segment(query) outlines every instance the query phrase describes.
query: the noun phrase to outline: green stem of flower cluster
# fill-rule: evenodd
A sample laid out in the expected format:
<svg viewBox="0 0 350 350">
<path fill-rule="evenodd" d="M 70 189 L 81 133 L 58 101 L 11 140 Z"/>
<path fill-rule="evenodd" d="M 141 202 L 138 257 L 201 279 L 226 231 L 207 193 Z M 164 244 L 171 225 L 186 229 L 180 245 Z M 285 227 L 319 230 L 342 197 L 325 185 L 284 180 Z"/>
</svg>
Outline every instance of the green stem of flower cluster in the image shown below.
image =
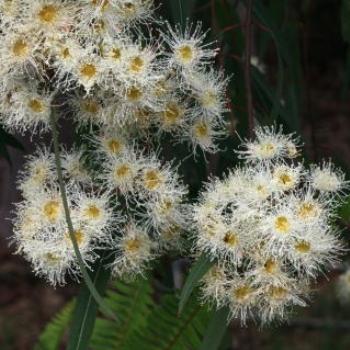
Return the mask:
<svg viewBox="0 0 350 350">
<path fill-rule="evenodd" d="M 68 203 L 66 190 L 63 177 L 58 136 L 58 131 L 56 118 L 54 113 L 52 110 L 50 118 L 51 129 L 52 133 L 56 167 L 61 197 L 65 213 L 66 220 L 69 234 L 73 247 L 79 266 L 81 272 L 84 280 L 91 294 L 103 313 L 107 316 L 113 319 L 117 320 L 117 319 L 113 312 L 108 308 L 103 299 L 98 292 L 95 287 L 87 270 L 80 252 L 78 244 L 76 239 Z"/>
</svg>

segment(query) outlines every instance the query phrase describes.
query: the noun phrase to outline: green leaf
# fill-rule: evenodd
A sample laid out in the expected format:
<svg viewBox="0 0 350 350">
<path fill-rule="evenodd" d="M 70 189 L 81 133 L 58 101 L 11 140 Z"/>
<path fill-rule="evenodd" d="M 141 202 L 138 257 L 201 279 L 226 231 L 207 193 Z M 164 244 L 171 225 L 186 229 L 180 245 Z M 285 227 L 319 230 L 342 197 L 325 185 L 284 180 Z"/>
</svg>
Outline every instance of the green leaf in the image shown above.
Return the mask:
<svg viewBox="0 0 350 350">
<path fill-rule="evenodd" d="M 115 321 L 98 318 L 91 341 L 91 348 L 98 350 L 111 350 L 115 349 L 122 350 L 128 350 L 132 348 L 133 342 L 137 336 L 137 331 L 141 328 L 146 326 L 147 317 L 155 306 L 152 296 L 152 289 L 149 280 L 142 278 L 128 284 L 118 281 L 116 285 L 116 289 L 108 291 L 106 299 L 106 303 L 118 316 L 120 322 L 116 323 Z"/>
<path fill-rule="evenodd" d="M 181 314 L 184 308 L 194 289 L 199 281 L 214 264 L 214 261 L 210 260 L 206 255 L 202 255 L 194 264 L 192 267 L 184 285 L 181 292 L 179 306 L 179 314 Z"/>
<path fill-rule="evenodd" d="M 38 343 L 35 348 L 35 350 L 59 350 L 61 341 L 63 335 L 66 330 L 71 319 L 72 312 L 74 307 L 74 302 L 70 302 L 55 316 L 45 328 L 44 332 L 40 336 Z"/>
<path fill-rule="evenodd" d="M 77 300 L 72 322 L 72 323 L 67 350 L 84 350 L 88 348 L 90 340 L 96 320 L 98 305 L 96 301 L 90 292 L 89 288 L 85 284 L 81 290 Z M 99 294 L 104 294 L 110 275 L 110 271 L 104 268 L 104 262 L 101 260 L 98 264 L 98 266 L 94 266 L 92 276 L 93 282 Z"/>
<path fill-rule="evenodd" d="M 214 315 L 211 320 L 205 333 L 205 337 L 204 338 L 201 346 L 199 350 L 215 350 L 219 349 L 226 331 L 228 323 L 229 310 L 227 307 L 223 307 L 214 313 Z"/>
<path fill-rule="evenodd" d="M 126 350 L 190 350 L 199 349 L 204 334 L 208 324 L 211 313 L 203 306 L 199 305 L 193 297 L 189 302 L 180 317 L 177 313 L 178 301 L 175 295 L 165 295 L 161 300 L 160 304 L 155 308 L 147 320 L 146 327 L 139 330 L 139 336 L 135 341 L 135 345 Z"/>
</svg>

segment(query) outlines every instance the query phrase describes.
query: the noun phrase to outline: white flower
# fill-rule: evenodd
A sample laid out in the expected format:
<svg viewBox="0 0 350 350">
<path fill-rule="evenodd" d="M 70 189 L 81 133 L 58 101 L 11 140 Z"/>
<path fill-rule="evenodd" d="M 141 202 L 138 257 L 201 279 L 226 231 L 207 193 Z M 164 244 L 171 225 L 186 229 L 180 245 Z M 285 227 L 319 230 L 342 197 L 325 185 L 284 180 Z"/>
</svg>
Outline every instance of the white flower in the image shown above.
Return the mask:
<svg viewBox="0 0 350 350">
<path fill-rule="evenodd" d="M 340 170 L 335 168 L 330 162 L 323 162 L 321 166 L 314 166 L 311 171 L 310 178 L 310 182 L 314 189 L 319 191 L 324 194 L 332 194 L 341 193 L 347 186 L 347 182 L 345 181 L 345 177 L 344 173 Z"/>
<path fill-rule="evenodd" d="M 112 264 L 112 274 L 119 276 L 138 274 L 143 272 L 147 265 L 154 257 L 154 245 L 149 237 L 147 232 L 144 231 L 134 223 L 130 222 L 126 227 L 121 237 L 116 238 L 112 245 L 116 252 L 116 256 L 115 260 Z"/>
<path fill-rule="evenodd" d="M 168 32 L 163 32 L 164 39 L 171 49 L 171 54 L 169 57 L 169 65 L 179 67 L 187 71 L 197 70 L 210 63 L 217 53 L 218 52 L 208 47 L 212 44 L 203 44 L 207 34 L 201 32 L 202 24 L 198 23 L 194 27 L 190 24 L 187 23 L 185 30 L 183 32 L 178 24 L 174 29 L 168 24 L 167 27 Z"/>
<path fill-rule="evenodd" d="M 255 137 L 254 141 L 246 140 L 241 145 L 245 150 L 236 151 L 241 159 L 245 159 L 252 162 L 266 162 L 283 159 L 285 157 L 294 158 L 297 154 L 298 141 L 293 134 L 287 135 L 283 135 L 282 128 L 277 129 L 274 127 L 270 127 L 266 126 L 262 127 L 258 126 L 255 130 Z"/>
</svg>

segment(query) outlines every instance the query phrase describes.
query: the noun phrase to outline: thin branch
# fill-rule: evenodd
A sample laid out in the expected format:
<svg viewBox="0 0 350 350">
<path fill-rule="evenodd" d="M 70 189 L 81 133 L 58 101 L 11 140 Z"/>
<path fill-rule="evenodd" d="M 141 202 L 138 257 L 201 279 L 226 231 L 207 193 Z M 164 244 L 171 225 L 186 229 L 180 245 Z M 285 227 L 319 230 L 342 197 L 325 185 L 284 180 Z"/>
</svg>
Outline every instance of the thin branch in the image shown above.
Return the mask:
<svg viewBox="0 0 350 350">
<path fill-rule="evenodd" d="M 64 208 L 65 216 L 69 234 L 78 263 L 80 269 L 83 276 L 85 282 L 92 296 L 100 307 L 102 312 L 107 316 L 117 321 L 117 319 L 113 312 L 106 306 L 102 298 L 96 289 L 93 282 L 90 277 L 85 266 L 75 235 L 75 233 L 71 217 L 68 203 L 66 190 L 63 178 L 62 166 L 61 162 L 58 135 L 57 123 L 55 115 L 53 111 L 51 111 L 50 118 L 50 124 L 53 138 L 53 142 L 56 168 L 62 202 Z"/>
<path fill-rule="evenodd" d="M 252 19 L 252 14 L 253 0 L 247 0 L 246 12 L 245 31 L 245 59 L 244 72 L 246 91 L 248 121 L 249 135 L 251 137 L 253 136 L 254 124 L 254 117 L 253 102 L 251 80 L 251 66 L 252 44 L 252 30 L 253 26 Z"/>
</svg>

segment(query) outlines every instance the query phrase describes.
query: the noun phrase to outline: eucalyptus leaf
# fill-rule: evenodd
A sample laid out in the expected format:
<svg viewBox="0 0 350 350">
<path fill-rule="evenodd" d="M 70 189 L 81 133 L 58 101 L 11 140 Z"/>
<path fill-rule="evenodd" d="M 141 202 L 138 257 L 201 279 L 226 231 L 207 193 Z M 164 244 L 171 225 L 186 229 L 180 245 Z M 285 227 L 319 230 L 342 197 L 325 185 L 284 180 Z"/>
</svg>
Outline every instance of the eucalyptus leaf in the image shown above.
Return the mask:
<svg viewBox="0 0 350 350">
<path fill-rule="evenodd" d="M 202 255 L 194 264 L 192 267 L 184 285 L 181 292 L 179 306 L 179 314 L 181 314 L 184 308 L 194 289 L 198 283 L 208 270 L 213 266 L 215 262 L 209 259 L 206 255 Z"/>
</svg>

